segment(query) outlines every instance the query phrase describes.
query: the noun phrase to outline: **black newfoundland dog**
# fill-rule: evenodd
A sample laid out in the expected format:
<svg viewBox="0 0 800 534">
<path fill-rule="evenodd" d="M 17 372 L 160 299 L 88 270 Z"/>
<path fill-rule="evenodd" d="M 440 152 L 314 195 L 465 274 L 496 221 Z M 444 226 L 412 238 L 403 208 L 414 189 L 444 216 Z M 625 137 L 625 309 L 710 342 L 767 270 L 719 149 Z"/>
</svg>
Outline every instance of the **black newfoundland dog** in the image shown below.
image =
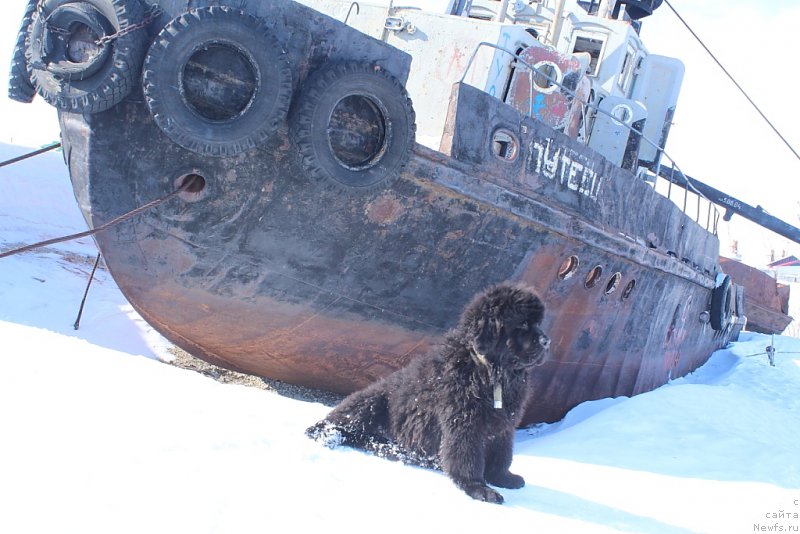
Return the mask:
<svg viewBox="0 0 800 534">
<path fill-rule="evenodd" d="M 514 432 L 521 419 L 529 394 L 528 379 L 534 368 L 545 359 L 550 341 L 541 329 L 545 306 L 536 294 L 523 286 L 504 284 L 493 287 L 478 295 L 466 308 L 457 327 L 448 333 L 438 350 L 414 360 L 407 366 L 364 389 L 348 396 L 322 421 L 306 430 L 307 435 L 332 447 L 340 444 L 368 450 L 378 455 L 444 471 L 458 487 L 475 499 L 502 504 L 502 496 L 486 484 L 514 489 L 524 487 L 524 478 L 508 471 L 512 461 Z"/>
</svg>

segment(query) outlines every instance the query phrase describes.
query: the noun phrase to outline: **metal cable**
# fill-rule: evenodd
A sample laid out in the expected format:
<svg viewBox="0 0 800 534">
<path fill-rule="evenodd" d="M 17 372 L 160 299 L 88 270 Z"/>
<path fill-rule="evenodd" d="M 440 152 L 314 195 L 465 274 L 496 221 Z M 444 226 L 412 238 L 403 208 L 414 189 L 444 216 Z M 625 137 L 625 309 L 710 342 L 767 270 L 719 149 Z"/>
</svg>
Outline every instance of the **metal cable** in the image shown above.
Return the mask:
<svg viewBox="0 0 800 534">
<path fill-rule="evenodd" d="M 93 235 L 102 232 L 137 215 L 151 208 L 161 204 L 167 201 L 190 188 L 198 178 L 193 176 L 187 180 L 177 189 L 165 196 L 152 201 L 126 213 L 104 224 L 87 231 L 47 240 L 0 253 L 0 259 L 50 245 Z"/>
<path fill-rule="evenodd" d="M 717 64 L 758 113 L 795 156 L 800 161 L 800 155 L 789 143 L 740 85 L 720 62 L 688 24 L 675 9 L 671 4 L 669 0 L 664 0 L 666 4 L 673 12 L 680 21 Z"/>
<path fill-rule="evenodd" d="M 61 147 L 61 142 L 57 142 L 50 145 L 48 145 L 42 148 L 2 162 L 0 162 L 0 167 L 3 167 L 41 154 Z"/>
<path fill-rule="evenodd" d="M 98 251 L 94 265 L 89 277 L 86 287 L 79 309 L 76 319 L 73 325 L 74 329 L 77 330 L 79 329 L 80 323 L 90 287 L 94 278 L 97 269 L 101 259 L 101 255 Z"/>
</svg>

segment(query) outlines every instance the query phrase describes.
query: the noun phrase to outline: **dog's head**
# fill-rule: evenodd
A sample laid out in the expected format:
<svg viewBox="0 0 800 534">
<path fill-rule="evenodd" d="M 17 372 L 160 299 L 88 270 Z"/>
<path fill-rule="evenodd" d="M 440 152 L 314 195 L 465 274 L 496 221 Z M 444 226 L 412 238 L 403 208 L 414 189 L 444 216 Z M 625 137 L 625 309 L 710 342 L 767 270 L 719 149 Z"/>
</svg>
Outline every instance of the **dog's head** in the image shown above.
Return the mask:
<svg viewBox="0 0 800 534">
<path fill-rule="evenodd" d="M 502 284 L 490 288 L 476 297 L 467 307 L 461 317 L 460 327 L 472 349 L 493 365 L 522 369 L 541 364 L 547 355 L 550 339 L 540 328 L 544 315 L 544 305 L 538 295 L 530 289 L 520 285 Z"/>
</svg>

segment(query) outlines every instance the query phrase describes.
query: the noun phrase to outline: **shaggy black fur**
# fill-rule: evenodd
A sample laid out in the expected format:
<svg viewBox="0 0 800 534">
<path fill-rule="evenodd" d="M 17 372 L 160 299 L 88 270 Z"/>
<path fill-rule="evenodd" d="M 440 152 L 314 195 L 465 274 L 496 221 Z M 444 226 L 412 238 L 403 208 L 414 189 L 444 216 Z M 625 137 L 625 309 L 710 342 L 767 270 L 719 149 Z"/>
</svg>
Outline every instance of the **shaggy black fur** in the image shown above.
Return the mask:
<svg viewBox="0 0 800 534">
<path fill-rule="evenodd" d="M 540 328 L 545 306 L 536 294 L 522 286 L 503 284 L 489 289 L 475 298 L 463 312 L 458 326 L 449 332 L 439 350 L 414 360 L 407 366 L 364 389 L 348 396 L 323 420 L 305 431 L 309 436 L 332 446 L 341 444 L 372 451 L 378 455 L 424 466 L 441 468 L 458 486 L 473 498 L 502 504 L 503 496 L 486 484 L 513 489 L 524 487 L 524 478 L 508 471 L 512 460 L 514 433 L 529 397 L 528 378 L 534 367 L 544 361 L 550 341 Z"/>
</svg>

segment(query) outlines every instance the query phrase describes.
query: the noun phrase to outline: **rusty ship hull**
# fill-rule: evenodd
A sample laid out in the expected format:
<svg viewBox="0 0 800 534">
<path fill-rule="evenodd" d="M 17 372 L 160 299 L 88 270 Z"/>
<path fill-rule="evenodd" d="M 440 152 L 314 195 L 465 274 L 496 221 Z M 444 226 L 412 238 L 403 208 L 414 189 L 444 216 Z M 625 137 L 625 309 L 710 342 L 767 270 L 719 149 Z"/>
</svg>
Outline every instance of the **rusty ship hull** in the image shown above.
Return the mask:
<svg viewBox="0 0 800 534">
<path fill-rule="evenodd" d="M 552 179 L 535 172 L 534 156 L 525 150 L 511 167 L 493 157 L 487 140 L 496 122 L 530 127 L 527 148 L 555 141 L 571 145 L 562 135 L 498 103 L 479 123 L 472 111 L 493 104 L 482 93 L 463 85 L 454 97 L 454 137 L 446 154 L 417 145 L 399 180 L 384 191 L 350 197 L 304 177 L 286 134 L 279 134 L 265 150 L 245 158 L 201 158 L 167 142 L 141 105 L 130 101 L 91 118 L 62 114 L 63 132 L 72 180 L 93 227 L 171 190 L 177 177 L 191 173 L 202 175 L 207 183 L 201 198 L 175 199 L 169 207 L 96 236 L 103 256 L 119 287 L 138 312 L 173 343 L 208 361 L 254 374 L 347 394 L 400 367 L 435 343 L 455 322 L 462 308 L 476 292 L 494 283 L 515 279 L 535 287 L 547 303 L 546 329 L 553 341 L 551 359 L 536 372 L 535 401 L 527 411 L 526 422 L 555 421 L 583 400 L 641 393 L 694 370 L 716 349 L 726 345 L 734 329 L 718 332 L 701 320 L 713 289 L 717 240 L 644 183 L 594 156 L 598 174 L 584 173 L 597 190 L 580 192 L 559 171 Z M 605 219 L 633 230 L 647 223 L 666 240 L 658 247 L 593 222 Z M 622 192 L 634 205 L 649 206 L 658 217 L 619 211 L 589 196 L 614 198 Z M 106 149 L 109 138 L 141 140 L 121 154 Z M 666 251 L 674 248 L 707 263 L 693 268 Z M 574 143 L 574 157 L 591 169 L 592 153 Z M 672 243 L 665 220 L 685 229 Z M 486 125 L 485 131 L 459 127 L 458 121 Z M 597 265 L 603 270 L 593 285 L 588 277 Z M 570 258 L 576 258 L 575 271 L 570 273 Z"/>
<path fill-rule="evenodd" d="M 647 392 L 702 365 L 711 353 L 736 337 L 742 310 L 728 309 L 720 326 L 709 323 L 720 272 L 717 237 L 634 174 L 607 160 L 587 145 L 462 81 L 453 84 L 438 150 L 407 139 L 407 153 L 386 180 L 350 189 L 315 176 L 293 130 L 313 72 L 341 61 L 362 62 L 405 83 L 412 57 L 305 5 L 277 1 L 246 5 L 242 2 L 195 2 L 192 7 L 211 18 L 219 4 L 260 20 L 275 38 L 292 79 L 285 84 L 291 108 L 276 119 L 273 130 L 242 149 L 212 144 L 202 150 L 178 136 L 149 101 L 154 90 L 145 64 L 145 88 L 135 84 L 129 95 L 105 109 L 73 110 L 58 100 L 64 152 L 77 200 L 90 227 L 97 227 L 149 201 L 163 197 L 192 178 L 200 182 L 163 205 L 95 236 L 113 279 L 136 310 L 167 339 L 196 356 L 222 366 L 288 382 L 345 393 L 359 389 L 425 353 L 451 327 L 472 295 L 495 283 L 511 280 L 532 285 L 547 303 L 544 329 L 552 339 L 550 359 L 535 373 L 533 402 L 527 407 L 524 424 L 557 421 L 581 401 Z M 161 28 L 179 26 L 187 9 L 184 2 L 163 1 L 140 39 L 152 49 L 171 36 Z M 388 118 L 382 136 L 399 135 Z M 360 118 L 384 109 L 370 103 Z M 189 85 L 179 95 L 193 97 Z"/>
</svg>

